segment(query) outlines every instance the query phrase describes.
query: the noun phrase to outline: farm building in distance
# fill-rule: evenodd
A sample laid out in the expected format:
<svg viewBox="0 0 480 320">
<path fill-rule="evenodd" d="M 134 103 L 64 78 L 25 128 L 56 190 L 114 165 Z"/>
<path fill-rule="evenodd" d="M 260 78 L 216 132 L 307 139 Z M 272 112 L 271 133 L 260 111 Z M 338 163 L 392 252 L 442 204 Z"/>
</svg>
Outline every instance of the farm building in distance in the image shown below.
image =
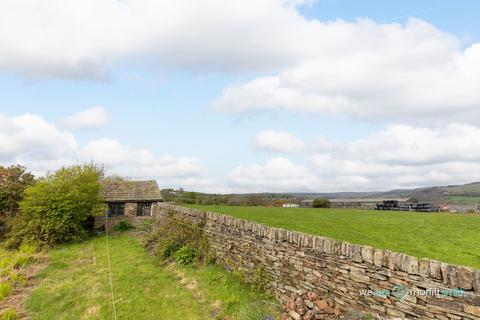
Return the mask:
<svg viewBox="0 0 480 320">
<path fill-rule="evenodd" d="M 122 220 L 127 220 L 133 224 L 137 224 L 137 222 L 151 216 L 156 204 L 163 201 L 157 182 L 153 180 L 145 181 L 111 180 L 105 180 L 102 184 L 102 192 L 107 208 L 107 214 L 111 227 Z M 94 227 L 98 229 L 105 227 L 105 216 L 101 217 L 95 217 Z"/>
<path fill-rule="evenodd" d="M 377 208 L 377 204 L 382 204 L 385 202 L 401 204 L 407 204 L 416 203 L 418 200 L 411 198 L 401 198 L 391 199 L 373 198 L 371 199 L 330 199 L 330 208 L 358 209 L 366 209 L 373 210 Z"/>
<path fill-rule="evenodd" d="M 377 209 L 377 204 L 382 204 L 385 202 L 389 202 L 396 203 L 400 205 L 405 204 L 405 205 L 417 202 L 417 199 L 410 198 L 384 199 L 382 198 L 376 198 L 372 199 L 329 199 L 330 204 L 330 208 L 345 209 L 365 209 L 372 210 Z M 300 202 L 300 207 L 313 207 L 314 199 L 307 199 Z"/>
<path fill-rule="evenodd" d="M 308 199 L 300 201 L 300 207 L 305 208 L 309 208 L 313 207 L 313 205 L 314 199 Z"/>
<path fill-rule="evenodd" d="M 290 203 L 286 203 L 282 204 L 282 207 L 287 208 L 298 208 L 299 206 L 298 204 Z"/>
</svg>

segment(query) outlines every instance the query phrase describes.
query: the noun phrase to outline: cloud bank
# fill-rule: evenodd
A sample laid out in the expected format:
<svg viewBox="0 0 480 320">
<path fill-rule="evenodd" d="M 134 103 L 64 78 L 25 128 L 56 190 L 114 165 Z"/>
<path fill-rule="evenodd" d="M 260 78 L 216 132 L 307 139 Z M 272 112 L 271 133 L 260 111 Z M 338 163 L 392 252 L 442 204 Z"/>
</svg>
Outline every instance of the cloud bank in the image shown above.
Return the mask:
<svg viewBox="0 0 480 320">
<path fill-rule="evenodd" d="M 59 121 L 59 126 L 70 129 L 88 129 L 102 127 L 110 121 L 110 116 L 106 110 L 103 106 L 96 106 L 76 113 L 68 116 L 63 119 Z"/>
<path fill-rule="evenodd" d="M 0 114 L 0 161 L 4 164 L 12 164 L 19 163 L 24 165 L 35 174 L 40 176 L 57 169 L 61 166 L 93 161 L 99 162 L 105 165 L 109 174 L 116 174 L 135 179 L 157 179 L 162 182 L 162 186 L 178 186 L 194 187 L 196 182 L 201 185 L 206 183 L 207 169 L 195 158 L 165 154 L 156 156 L 151 150 L 137 148 L 123 144 L 115 140 L 107 138 L 101 138 L 90 141 L 83 146 L 78 143 L 73 133 L 53 123 L 49 122 L 39 115 L 28 114 L 12 117 Z M 82 118 L 86 114 L 90 114 L 94 109 L 89 109 L 84 112 L 75 114 L 66 119 Z"/>
<path fill-rule="evenodd" d="M 229 176 L 230 187 L 247 192 L 256 191 L 275 191 L 279 192 L 294 191 L 367 191 L 419 187 L 429 185 L 442 185 L 480 181 L 480 127 L 461 124 L 451 124 L 445 127 L 432 128 L 406 125 L 391 125 L 383 130 L 370 135 L 364 138 L 346 142 L 327 140 L 321 137 L 313 137 L 302 152 L 294 151 L 281 157 L 273 157 L 265 162 L 239 166 L 233 169 Z M 300 154 L 302 159 L 295 162 L 289 158 Z M 283 143 L 278 141 L 279 146 Z"/>
</svg>

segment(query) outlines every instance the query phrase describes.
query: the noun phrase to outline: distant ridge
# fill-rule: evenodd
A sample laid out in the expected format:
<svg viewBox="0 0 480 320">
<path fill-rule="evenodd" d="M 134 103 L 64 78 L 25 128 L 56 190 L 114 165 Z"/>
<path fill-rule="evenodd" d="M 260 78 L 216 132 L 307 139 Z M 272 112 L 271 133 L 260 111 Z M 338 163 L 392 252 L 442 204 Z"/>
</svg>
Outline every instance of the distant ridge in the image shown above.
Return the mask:
<svg viewBox="0 0 480 320">
<path fill-rule="evenodd" d="M 388 191 L 368 192 L 344 192 L 322 193 L 284 193 L 292 196 L 312 198 L 327 198 L 331 199 L 346 198 L 360 199 L 365 198 L 402 198 L 409 197 L 414 198 L 420 201 L 424 201 L 433 202 L 438 204 L 442 203 L 461 204 L 473 204 L 476 202 L 480 203 L 480 182 L 473 182 L 468 184 L 458 185 L 440 186 L 424 187 L 412 189 L 396 189 Z"/>
</svg>

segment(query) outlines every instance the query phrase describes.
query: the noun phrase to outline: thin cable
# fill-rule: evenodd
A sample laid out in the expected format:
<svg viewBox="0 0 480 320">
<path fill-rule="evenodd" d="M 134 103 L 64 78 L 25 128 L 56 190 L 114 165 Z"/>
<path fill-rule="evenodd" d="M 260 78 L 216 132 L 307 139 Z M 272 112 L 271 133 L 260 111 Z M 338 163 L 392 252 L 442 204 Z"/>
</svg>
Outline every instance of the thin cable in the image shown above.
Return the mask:
<svg viewBox="0 0 480 320">
<path fill-rule="evenodd" d="M 108 212 L 106 212 L 105 217 L 105 228 L 106 232 L 107 250 L 107 256 L 108 266 L 109 278 L 111 293 L 112 302 L 114 319 L 117 320 L 116 308 L 114 295 L 114 291 L 112 278 L 111 265 L 110 260 L 109 243 L 108 224 Z"/>
</svg>

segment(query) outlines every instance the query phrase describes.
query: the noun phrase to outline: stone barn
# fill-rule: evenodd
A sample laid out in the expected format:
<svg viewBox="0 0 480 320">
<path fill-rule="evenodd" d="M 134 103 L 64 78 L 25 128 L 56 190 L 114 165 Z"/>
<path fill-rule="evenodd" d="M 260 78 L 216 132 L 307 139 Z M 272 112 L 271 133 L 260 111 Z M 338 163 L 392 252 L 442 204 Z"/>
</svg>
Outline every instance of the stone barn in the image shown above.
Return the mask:
<svg viewBox="0 0 480 320">
<path fill-rule="evenodd" d="M 106 204 L 106 215 L 108 218 L 108 226 L 111 228 L 123 220 L 127 220 L 134 225 L 138 226 L 146 219 L 150 217 L 156 208 L 158 202 L 163 201 L 159 187 L 156 181 L 152 180 L 144 181 L 114 180 L 104 180 L 102 187 L 103 198 Z M 105 216 L 95 217 L 94 229 L 101 229 L 105 227 Z"/>
</svg>

